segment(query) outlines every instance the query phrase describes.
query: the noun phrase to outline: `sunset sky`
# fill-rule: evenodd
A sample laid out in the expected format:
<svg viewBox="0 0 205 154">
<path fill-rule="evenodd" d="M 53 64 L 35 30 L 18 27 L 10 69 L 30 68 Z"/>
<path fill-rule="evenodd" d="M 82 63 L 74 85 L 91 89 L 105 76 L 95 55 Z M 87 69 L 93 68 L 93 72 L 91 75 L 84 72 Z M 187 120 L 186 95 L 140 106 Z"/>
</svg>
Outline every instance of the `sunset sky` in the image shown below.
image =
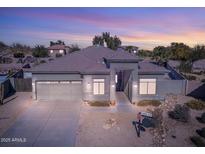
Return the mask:
<svg viewBox="0 0 205 154">
<path fill-rule="evenodd" d="M 10 44 L 14 42 L 17 42 L 33 46 L 37 44 L 41 44 L 48 46 L 50 41 L 60 40 L 64 40 L 67 45 L 75 43 L 80 44 L 80 47 L 85 47 L 91 45 L 93 36 L 99 34 L 102 32 L 111 32 L 111 35 L 117 35 L 122 41 L 122 45 L 135 45 L 144 49 L 151 49 L 156 46 L 161 45 L 167 45 L 172 42 L 184 42 L 191 46 L 198 44 L 205 44 L 205 8 L 0 8 L 0 41 Z"/>
</svg>

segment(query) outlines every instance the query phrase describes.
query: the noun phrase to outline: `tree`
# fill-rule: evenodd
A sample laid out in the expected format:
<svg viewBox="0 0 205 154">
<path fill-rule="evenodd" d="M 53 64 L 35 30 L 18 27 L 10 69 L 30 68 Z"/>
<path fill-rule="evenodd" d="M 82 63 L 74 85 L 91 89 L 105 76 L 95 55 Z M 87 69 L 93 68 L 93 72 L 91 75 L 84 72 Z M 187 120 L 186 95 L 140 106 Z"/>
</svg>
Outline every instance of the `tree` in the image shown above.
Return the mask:
<svg viewBox="0 0 205 154">
<path fill-rule="evenodd" d="M 31 47 L 27 45 L 25 45 L 18 43 L 13 43 L 11 46 L 11 47 L 12 52 L 16 53 L 15 52 L 30 53 L 32 51 Z"/>
<path fill-rule="evenodd" d="M 110 37 L 110 33 L 108 32 L 104 32 L 103 31 L 102 36 L 105 42 L 109 42 L 108 41 Z"/>
<path fill-rule="evenodd" d="M 50 41 L 50 46 L 57 45 L 65 45 L 64 41 L 60 40 L 55 41 L 57 42 Z"/>
<path fill-rule="evenodd" d="M 14 58 L 24 58 L 25 57 L 24 53 L 20 52 L 16 52 L 13 54 Z"/>
<path fill-rule="evenodd" d="M 125 49 L 125 51 L 129 51 L 127 52 L 131 53 L 135 51 L 138 51 L 138 47 L 134 46 L 126 46 Z"/>
<path fill-rule="evenodd" d="M 110 33 L 108 32 L 103 32 L 101 36 L 94 36 L 93 41 L 92 40 L 93 45 L 99 45 L 104 46 L 104 43 L 106 43 L 107 47 L 113 50 L 116 50 L 121 44 L 121 40 L 115 35 L 114 37 L 110 36 Z"/>
<path fill-rule="evenodd" d="M 140 49 L 142 50 L 138 50 L 138 53 L 139 57 L 151 57 L 153 52 L 149 51 L 151 50 L 146 50 Z"/>
<path fill-rule="evenodd" d="M 94 44 L 92 45 L 99 45 L 104 46 L 104 41 L 102 36 L 95 36 L 93 39 L 92 43 Z"/>
<path fill-rule="evenodd" d="M 120 45 L 121 47 L 121 40 L 115 35 L 113 39 L 114 43 L 114 50 L 116 50 Z"/>
<path fill-rule="evenodd" d="M 43 45 L 37 45 L 37 47 L 36 45 L 32 54 L 34 57 L 48 57 L 49 56 L 48 51 Z"/>
<path fill-rule="evenodd" d="M 162 46 L 158 46 L 153 49 L 152 58 L 156 60 L 157 61 L 166 61 L 169 57 L 169 49 L 166 47 Z"/>
<path fill-rule="evenodd" d="M 192 49 L 191 60 L 192 62 L 200 59 L 205 59 L 205 45 L 197 45 Z"/>
<path fill-rule="evenodd" d="M 179 43 L 173 42 L 169 48 L 170 52 L 170 58 L 176 60 L 184 60 L 182 61 L 190 60 L 191 52 L 192 52 L 190 47 L 187 45 L 183 43 Z"/>
<path fill-rule="evenodd" d="M 80 49 L 80 47 L 76 44 L 72 44 L 70 49 L 70 53 L 71 52 L 79 51 Z"/>
</svg>

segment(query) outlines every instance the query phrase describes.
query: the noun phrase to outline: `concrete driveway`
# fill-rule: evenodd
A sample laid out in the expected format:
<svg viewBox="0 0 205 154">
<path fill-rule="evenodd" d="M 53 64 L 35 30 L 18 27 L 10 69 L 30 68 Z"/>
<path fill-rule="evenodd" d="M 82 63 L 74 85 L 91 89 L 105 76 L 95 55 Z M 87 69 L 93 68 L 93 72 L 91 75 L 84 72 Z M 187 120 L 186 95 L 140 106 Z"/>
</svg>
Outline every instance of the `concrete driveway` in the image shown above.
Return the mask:
<svg viewBox="0 0 205 154">
<path fill-rule="evenodd" d="M 57 101 L 53 102 L 34 102 L 16 121 L 1 137 L 0 146 L 58 146 L 75 146 L 76 129 L 77 130 L 80 111 L 82 103 L 80 102 L 74 102 Z"/>
</svg>

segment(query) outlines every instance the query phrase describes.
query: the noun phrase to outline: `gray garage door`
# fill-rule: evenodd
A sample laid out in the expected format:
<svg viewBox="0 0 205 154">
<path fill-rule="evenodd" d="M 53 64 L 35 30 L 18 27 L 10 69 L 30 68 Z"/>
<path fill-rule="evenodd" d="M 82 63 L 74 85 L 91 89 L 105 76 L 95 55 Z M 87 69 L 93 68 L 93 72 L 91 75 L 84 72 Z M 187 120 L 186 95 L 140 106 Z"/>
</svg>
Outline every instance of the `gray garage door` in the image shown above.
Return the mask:
<svg viewBox="0 0 205 154">
<path fill-rule="evenodd" d="M 69 100 L 73 101 L 78 100 L 82 100 L 82 82 L 80 81 L 46 81 L 41 82 L 37 82 L 37 89 L 36 87 L 37 99 L 40 100 Z"/>
</svg>

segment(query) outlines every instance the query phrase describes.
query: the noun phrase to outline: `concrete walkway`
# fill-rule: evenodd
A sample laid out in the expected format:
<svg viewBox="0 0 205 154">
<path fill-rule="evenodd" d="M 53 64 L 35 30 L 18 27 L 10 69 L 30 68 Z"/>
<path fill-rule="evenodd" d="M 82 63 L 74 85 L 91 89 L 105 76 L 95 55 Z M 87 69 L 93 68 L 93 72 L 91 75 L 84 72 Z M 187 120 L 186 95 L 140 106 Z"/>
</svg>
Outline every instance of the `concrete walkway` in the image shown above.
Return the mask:
<svg viewBox="0 0 205 154">
<path fill-rule="evenodd" d="M 131 103 L 127 97 L 124 93 L 125 92 L 116 92 L 116 108 L 118 112 L 134 112 L 136 111 L 136 107 L 132 104 Z"/>
</svg>

